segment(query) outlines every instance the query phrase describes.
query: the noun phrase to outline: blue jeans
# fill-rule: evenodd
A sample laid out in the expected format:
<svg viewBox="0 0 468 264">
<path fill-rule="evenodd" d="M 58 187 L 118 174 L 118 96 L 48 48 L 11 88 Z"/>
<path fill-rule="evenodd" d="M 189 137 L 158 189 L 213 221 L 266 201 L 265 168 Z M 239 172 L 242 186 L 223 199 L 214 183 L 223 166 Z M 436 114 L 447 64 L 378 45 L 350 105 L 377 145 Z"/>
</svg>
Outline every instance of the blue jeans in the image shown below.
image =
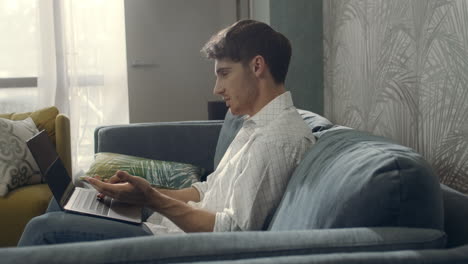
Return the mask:
<svg viewBox="0 0 468 264">
<path fill-rule="evenodd" d="M 64 243 L 102 240 L 129 237 L 145 236 L 152 235 L 151 231 L 144 225 L 140 224 L 138 225 L 111 220 L 97 217 L 75 214 L 62 211 L 55 200 L 56 199 L 52 199 L 45 214 L 34 218 L 27 224 L 18 244 L 18 246 L 23 246 Z M 151 215 L 152 211 L 144 208 L 142 220 L 146 220 Z"/>
</svg>

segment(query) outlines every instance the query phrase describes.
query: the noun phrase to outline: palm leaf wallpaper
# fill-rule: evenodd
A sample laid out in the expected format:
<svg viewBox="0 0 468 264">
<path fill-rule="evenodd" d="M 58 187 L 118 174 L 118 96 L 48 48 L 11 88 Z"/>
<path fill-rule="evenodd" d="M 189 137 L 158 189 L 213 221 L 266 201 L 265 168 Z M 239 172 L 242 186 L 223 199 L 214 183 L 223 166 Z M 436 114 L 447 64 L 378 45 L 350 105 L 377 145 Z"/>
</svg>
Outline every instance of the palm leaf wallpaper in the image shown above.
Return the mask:
<svg viewBox="0 0 468 264">
<path fill-rule="evenodd" d="M 468 1 L 464 0 L 328 0 L 323 2 L 324 30 L 324 52 L 325 116 L 335 123 L 367 131 L 390 138 L 419 152 L 432 164 L 442 183 L 468 194 Z"/>
</svg>

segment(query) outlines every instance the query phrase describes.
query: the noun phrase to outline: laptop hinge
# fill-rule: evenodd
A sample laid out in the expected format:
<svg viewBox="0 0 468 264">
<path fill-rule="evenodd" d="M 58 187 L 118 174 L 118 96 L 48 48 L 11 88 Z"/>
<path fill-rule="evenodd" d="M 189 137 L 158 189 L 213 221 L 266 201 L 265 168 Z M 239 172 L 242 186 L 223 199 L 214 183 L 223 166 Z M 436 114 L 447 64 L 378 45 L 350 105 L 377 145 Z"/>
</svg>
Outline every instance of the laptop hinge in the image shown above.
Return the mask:
<svg viewBox="0 0 468 264">
<path fill-rule="evenodd" d="M 75 190 L 75 186 L 73 184 L 69 184 L 66 189 L 62 198 L 60 202 L 60 206 L 61 205 L 63 209 L 64 207 L 70 199 L 72 195 L 74 190 Z"/>
</svg>

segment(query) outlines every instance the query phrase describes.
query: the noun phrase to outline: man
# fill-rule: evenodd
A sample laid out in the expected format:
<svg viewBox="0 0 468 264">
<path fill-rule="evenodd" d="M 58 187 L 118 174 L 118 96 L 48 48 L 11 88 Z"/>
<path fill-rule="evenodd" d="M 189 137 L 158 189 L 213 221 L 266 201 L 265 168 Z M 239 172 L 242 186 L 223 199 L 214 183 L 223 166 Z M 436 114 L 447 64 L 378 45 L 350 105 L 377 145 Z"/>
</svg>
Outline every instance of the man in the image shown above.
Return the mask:
<svg viewBox="0 0 468 264">
<path fill-rule="evenodd" d="M 266 228 L 283 194 L 290 177 L 306 151 L 315 141 L 310 129 L 304 122 L 293 106 L 290 93 L 286 92 L 284 84 L 291 55 L 291 48 L 288 39 L 265 24 L 251 20 L 244 20 L 236 23 L 213 36 L 202 50 L 208 58 L 215 60 L 216 83 L 214 89 L 214 93 L 221 96 L 233 114 L 245 116 L 244 124 L 227 150 L 215 171 L 208 177 L 207 181 L 194 184 L 191 188 L 179 190 L 166 190 L 153 188 L 146 180 L 119 170 L 107 183 L 94 178 L 87 178 L 88 182 L 100 192 L 99 197 L 108 196 L 129 203 L 143 205 L 155 212 L 140 226 L 103 219 L 66 213 L 50 209 L 48 213 L 33 220 L 28 224 L 19 244 L 24 245 L 83 241 L 147 235 L 163 233 L 260 230 Z"/>
</svg>

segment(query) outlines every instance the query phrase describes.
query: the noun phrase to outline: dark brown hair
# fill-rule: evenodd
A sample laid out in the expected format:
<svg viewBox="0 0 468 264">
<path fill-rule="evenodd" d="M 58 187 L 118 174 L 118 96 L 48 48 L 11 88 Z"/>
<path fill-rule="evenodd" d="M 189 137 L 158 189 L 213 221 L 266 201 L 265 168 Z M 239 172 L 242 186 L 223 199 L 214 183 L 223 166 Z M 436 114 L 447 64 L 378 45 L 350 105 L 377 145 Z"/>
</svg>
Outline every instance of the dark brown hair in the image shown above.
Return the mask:
<svg viewBox="0 0 468 264">
<path fill-rule="evenodd" d="M 252 20 L 241 20 L 213 35 L 210 39 L 204 46 L 201 51 L 210 59 L 229 59 L 235 62 L 241 62 L 244 64 L 248 63 L 253 57 L 260 55 L 263 57 L 276 83 L 284 83 L 288 69 L 291 55 L 291 46 L 289 40 L 282 34 L 274 30 L 268 25 L 264 23 Z"/>
</svg>

